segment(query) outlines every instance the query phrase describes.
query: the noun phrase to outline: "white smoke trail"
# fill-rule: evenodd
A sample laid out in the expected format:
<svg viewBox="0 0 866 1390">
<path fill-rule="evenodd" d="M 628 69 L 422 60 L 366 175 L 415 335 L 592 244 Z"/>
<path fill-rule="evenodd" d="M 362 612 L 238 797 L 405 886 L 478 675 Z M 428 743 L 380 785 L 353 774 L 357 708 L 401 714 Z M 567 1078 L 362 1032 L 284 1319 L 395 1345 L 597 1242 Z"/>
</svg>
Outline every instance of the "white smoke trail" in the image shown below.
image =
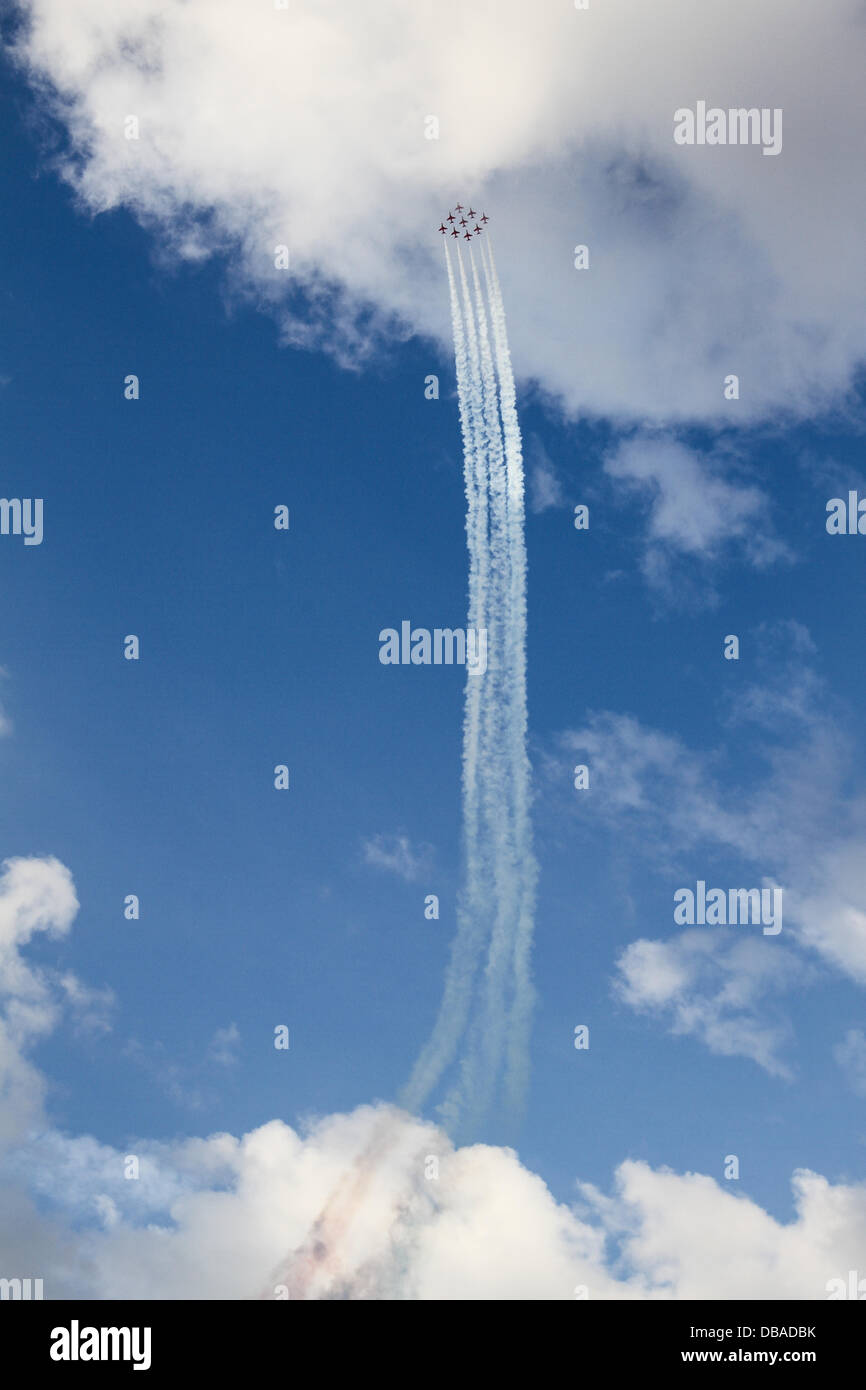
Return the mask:
<svg viewBox="0 0 866 1390">
<path fill-rule="evenodd" d="M 469 256 L 477 330 L 480 395 L 486 434 L 490 519 L 488 542 L 490 562 L 488 593 L 489 661 L 484 696 L 482 755 L 484 768 L 483 805 L 490 869 L 485 889 L 492 911 L 481 1010 L 473 1019 L 460 1078 L 446 1102 L 449 1109 L 479 1117 L 489 1108 L 506 1044 L 510 956 L 516 925 L 514 915 L 519 896 L 512 810 L 512 774 L 509 760 L 510 680 L 508 665 L 510 614 L 510 571 L 505 456 L 496 375 L 489 340 L 488 317 L 475 262 L 470 249 Z M 464 277 L 464 302 L 469 303 L 469 288 Z"/>
<path fill-rule="evenodd" d="M 489 1108 L 503 1064 L 509 1101 L 520 1104 L 527 1080 L 529 1028 L 533 1001 L 530 960 L 536 878 L 529 812 L 529 764 L 526 752 L 526 569 L 522 450 L 502 298 L 493 263 L 482 254 L 486 303 L 474 258 L 469 254 L 471 285 L 458 247 L 459 291 L 446 249 L 467 483 L 467 534 L 470 556 L 470 621 L 488 629 L 488 666 L 484 678 L 468 676 L 464 744 L 464 840 L 466 881 L 442 1004 L 430 1041 L 422 1052 L 402 1100 L 417 1107 L 455 1057 L 461 1036 L 467 1034 L 455 1080 L 439 1111 L 452 1130 L 466 1114 L 478 1120 Z M 488 948 L 479 1008 L 470 1016 L 480 956 Z"/>
<path fill-rule="evenodd" d="M 507 1084 L 512 1104 L 521 1104 L 527 1086 L 529 1035 L 535 992 L 531 980 L 531 954 L 538 870 L 533 851 L 530 811 L 530 767 L 526 745 L 528 726 L 526 676 L 526 570 L 524 479 L 521 436 L 516 407 L 516 394 L 502 296 L 491 242 L 488 237 L 487 254 L 481 253 L 487 285 L 500 390 L 500 405 L 506 460 L 508 511 L 508 543 L 510 570 L 509 618 L 506 665 L 509 676 L 509 766 L 512 778 L 515 847 L 521 882 L 517 910 L 517 928 L 513 944 L 515 999 L 509 1030 Z"/>
<path fill-rule="evenodd" d="M 488 865 L 482 839 L 480 778 L 482 771 L 482 697 L 487 676 L 467 671 L 463 739 L 463 835 L 466 881 L 457 912 L 457 931 L 452 947 L 440 1008 L 431 1036 L 420 1055 L 400 1099 L 412 1111 L 421 1106 L 455 1056 L 469 1017 L 476 971 L 488 932 L 486 918 L 489 910 L 484 891 Z M 469 556 L 468 625 L 477 631 L 487 625 L 489 568 L 487 483 L 482 418 L 476 387 L 477 350 L 470 352 L 470 343 L 475 344 L 474 323 L 464 324 L 463 312 L 446 241 L 445 255 L 449 286 L 461 429 L 464 453 L 464 484 L 467 503 L 466 533 Z M 461 261 L 460 268 L 466 304 L 465 279 Z"/>
<path fill-rule="evenodd" d="M 441 1107 L 446 1126 L 453 1130 L 467 1113 L 477 1122 L 488 1108 L 504 1059 L 506 1092 L 513 1105 L 521 1103 L 527 1080 L 529 1029 L 534 994 L 529 970 L 537 870 L 532 848 L 526 690 L 526 580 L 522 448 L 502 298 L 493 257 L 482 256 L 487 304 L 470 250 L 473 297 L 458 246 L 459 290 L 446 243 L 445 253 L 450 297 L 464 462 L 469 560 L 468 626 L 488 630 L 488 664 L 484 674 L 467 671 L 464 720 L 463 783 L 465 886 L 458 905 L 458 923 L 437 1020 L 400 1099 L 408 1109 L 418 1110 L 456 1057 L 462 1036 L 467 1039 L 456 1080 Z M 378 1165 L 385 1163 L 399 1133 L 394 1114 L 386 1112 L 377 1122 L 366 1145 L 332 1193 L 302 1247 L 290 1257 L 279 1278 L 294 1299 L 324 1294 L 343 1276 L 350 1231 L 369 1195 Z M 480 1010 L 470 1015 L 484 945 L 488 946 Z"/>
</svg>

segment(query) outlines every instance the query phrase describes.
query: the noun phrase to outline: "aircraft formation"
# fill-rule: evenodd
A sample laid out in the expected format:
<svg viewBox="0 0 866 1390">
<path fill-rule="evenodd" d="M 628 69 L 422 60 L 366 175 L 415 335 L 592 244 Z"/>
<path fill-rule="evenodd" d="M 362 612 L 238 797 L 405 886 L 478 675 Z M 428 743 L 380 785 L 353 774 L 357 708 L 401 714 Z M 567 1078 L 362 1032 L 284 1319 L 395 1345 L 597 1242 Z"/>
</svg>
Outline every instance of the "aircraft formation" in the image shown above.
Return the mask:
<svg viewBox="0 0 866 1390">
<path fill-rule="evenodd" d="M 479 216 L 474 209 L 465 210 L 463 206 L 458 203 L 453 211 L 449 211 L 447 218 L 440 224 L 438 231 L 444 235 L 450 233 L 453 238 L 459 238 L 461 234 L 459 227 L 463 228 L 463 239 L 470 241 L 474 234 L 480 235 L 489 219 L 485 213 L 480 215 L 480 226 L 478 221 L 471 227 L 472 220 Z M 463 212 L 466 211 L 466 216 L 462 216 Z"/>
</svg>

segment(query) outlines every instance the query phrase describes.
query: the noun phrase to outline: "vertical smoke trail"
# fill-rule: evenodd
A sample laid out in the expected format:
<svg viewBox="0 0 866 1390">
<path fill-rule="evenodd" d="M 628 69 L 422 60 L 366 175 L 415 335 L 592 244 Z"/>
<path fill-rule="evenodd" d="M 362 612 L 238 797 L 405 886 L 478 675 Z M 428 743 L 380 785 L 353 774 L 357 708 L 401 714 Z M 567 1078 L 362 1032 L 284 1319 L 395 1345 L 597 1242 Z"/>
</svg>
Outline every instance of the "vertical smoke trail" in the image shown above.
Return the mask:
<svg viewBox="0 0 866 1390">
<path fill-rule="evenodd" d="M 527 1082 L 529 1029 L 534 995 L 529 973 L 537 869 L 532 848 L 526 700 L 526 562 L 524 528 L 522 448 L 502 298 L 494 264 L 482 254 L 486 299 L 471 250 L 468 275 L 458 246 L 459 290 L 447 255 L 469 509 L 467 532 L 470 555 L 470 623 L 488 627 L 488 667 L 483 679 L 468 676 L 464 736 L 464 835 L 466 886 L 458 913 L 458 927 L 436 1027 L 414 1070 L 403 1101 L 418 1106 L 455 1056 L 461 1035 L 467 1034 L 456 1078 L 440 1110 L 451 1129 L 467 1114 L 479 1119 L 488 1109 L 504 1064 L 508 1101 L 519 1106 Z M 487 960 L 481 984 L 480 1008 L 469 1016 L 480 956 L 486 944 Z"/>
<path fill-rule="evenodd" d="M 515 929 L 514 912 L 520 889 L 515 877 L 515 846 L 513 832 L 511 774 L 508 755 L 509 733 L 509 687 L 508 648 L 510 627 L 507 480 L 496 376 L 489 338 L 488 315 L 474 258 L 470 249 L 469 257 L 477 329 L 480 393 L 486 432 L 490 517 L 489 539 L 490 581 L 488 592 L 489 665 L 485 684 L 482 743 L 485 825 L 490 865 L 485 889 L 491 912 L 487 961 L 483 983 L 481 1012 L 473 1019 L 459 1081 L 447 1098 L 447 1110 L 459 1115 L 462 1110 L 477 1117 L 488 1111 L 505 1047 L 511 945 Z M 469 288 L 464 279 L 464 296 L 469 299 Z"/>
<path fill-rule="evenodd" d="M 520 1105 L 527 1085 L 529 1035 L 535 992 L 531 981 L 530 962 L 538 868 L 533 854 L 530 812 L 530 767 L 526 747 L 528 724 L 526 680 L 526 569 L 524 483 L 521 437 L 503 301 L 491 243 L 488 239 L 486 258 L 482 248 L 482 258 L 488 290 L 500 388 L 500 403 L 506 459 L 508 499 L 508 545 L 511 571 L 510 616 L 506 665 L 510 676 L 510 703 L 509 716 L 510 750 L 509 762 L 513 779 L 516 852 L 522 882 L 517 907 L 518 921 L 513 953 L 515 997 L 509 1035 L 507 1086 L 512 1103 Z"/>
<path fill-rule="evenodd" d="M 511 1103 L 519 1105 L 527 1082 L 529 1029 L 534 996 L 529 969 L 537 872 L 532 846 L 526 700 L 526 573 L 522 447 L 502 296 L 492 252 L 481 254 L 486 297 L 470 250 L 471 288 L 458 246 L 459 286 L 445 243 L 464 462 L 469 562 L 468 627 L 488 630 L 488 665 L 484 674 L 467 671 L 463 739 L 463 837 L 466 873 L 442 1001 L 432 1033 L 416 1062 L 400 1102 L 417 1111 L 456 1057 L 461 1038 L 467 1036 L 456 1080 L 440 1108 L 451 1129 L 468 1113 L 478 1120 L 490 1103 L 504 1060 L 506 1092 Z M 366 1145 L 331 1194 L 302 1247 L 290 1257 L 278 1282 L 286 1284 L 293 1299 L 326 1293 L 344 1274 L 350 1228 L 370 1193 L 376 1170 L 397 1142 L 399 1119 L 392 1111 L 378 1118 Z M 485 946 L 487 950 L 480 1009 L 471 1017 L 473 995 Z"/>
<path fill-rule="evenodd" d="M 482 702 L 484 676 L 467 671 L 463 743 L 463 837 L 467 876 L 457 913 L 457 932 L 453 942 L 440 1009 L 430 1038 L 421 1052 L 400 1101 L 413 1111 L 422 1105 L 444 1070 L 453 1061 L 468 1020 L 475 976 L 487 934 L 484 888 L 488 870 L 481 834 Z M 470 341 L 474 342 L 474 323 L 466 325 L 446 241 L 445 254 L 448 277 L 464 461 L 464 484 L 467 501 L 466 533 L 469 556 L 468 626 L 477 631 L 487 625 L 489 568 L 488 547 L 488 495 L 483 432 Z M 459 263 L 465 304 L 467 300 L 462 262 Z"/>
</svg>

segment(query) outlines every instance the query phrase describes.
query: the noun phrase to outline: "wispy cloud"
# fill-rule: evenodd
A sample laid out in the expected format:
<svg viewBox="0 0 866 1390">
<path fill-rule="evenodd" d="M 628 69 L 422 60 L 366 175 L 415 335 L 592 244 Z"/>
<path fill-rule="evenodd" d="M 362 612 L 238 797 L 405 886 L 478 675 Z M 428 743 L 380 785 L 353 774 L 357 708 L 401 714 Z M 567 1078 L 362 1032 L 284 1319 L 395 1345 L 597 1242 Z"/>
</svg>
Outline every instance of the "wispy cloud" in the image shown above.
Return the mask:
<svg viewBox="0 0 866 1390">
<path fill-rule="evenodd" d="M 592 1299 L 821 1299 L 830 1281 L 856 1267 L 866 1240 L 866 1185 L 830 1181 L 806 1170 L 793 1174 L 794 1218 L 783 1225 L 748 1196 L 735 1195 L 709 1177 L 626 1160 L 616 1169 L 611 1193 L 579 1181 L 574 1205 L 558 1203 L 541 1178 L 523 1165 L 512 1149 L 480 1144 L 458 1148 L 440 1128 L 387 1106 L 318 1118 L 301 1133 L 276 1119 L 239 1138 L 225 1133 L 167 1143 L 140 1137 L 117 1149 L 90 1136 L 60 1133 L 40 1113 L 45 1080 L 23 1053 L 58 1022 L 58 1012 L 16 1017 L 21 1002 L 45 1003 L 39 980 L 17 954 L 36 931 L 67 933 L 77 907 L 72 879 L 56 859 L 8 862 L 0 886 L 0 950 L 3 1012 L 0 1018 L 0 1137 L 7 1139 L 0 1176 L 0 1209 L 14 1208 L 15 1221 L 4 1225 L 4 1257 L 12 1268 L 31 1268 L 35 1256 L 51 1297 L 102 1298 L 214 1298 L 272 1297 L 286 1250 L 302 1249 L 329 1194 L 343 1187 L 386 1118 L 391 1142 L 370 1174 L 342 1246 L 320 1262 L 307 1296 L 352 1299 L 573 1299 L 579 1289 Z M 658 1003 L 679 991 L 690 966 L 658 960 L 632 975 Z M 864 1039 L 856 1031 L 846 1050 L 860 1063 Z M 139 1164 L 139 1181 L 125 1180 L 129 1155 Z"/>
<path fill-rule="evenodd" d="M 759 630 L 767 679 L 746 687 L 729 705 L 716 748 L 694 750 L 676 736 L 648 727 L 629 714 L 592 713 L 583 728 L 560 735 L 557 750 L 544 756 L 547 784 L 562 777 L 563 755 L 588 763 L 593 771 L 591 789 L 572 802 L 573 812 L 594 828 L 603 827 L 653 871 L 694 883 L 696 865 L 721 852 L 750 876 L 749 886 L 778 884 L 784 891 L 784 937 L 732 940 L 723 929 L 709 927 L 656 939 L 641 938 L 623 951 L 616 962 L 615 992 L 630 1006 L 663 1018 L 673 1033 L 692 1033 L 715 1052 L 750 1056 L 764 1068 L 783 1076 L 787 1069 L 779 1053 L 791 1030 L 771 998 L 817 979 L 819 966 L 833 968 L 859 984 L 866 984 L 866 806 L 846 788 L 851 745 L 821 679 L 809 663 L 815 648 L 809 633 L 799 624 L 784 623 Z M 741 742 L 747 726 L 752 726 L 751 772 L 744 785 L 732 779 L 724 734 Z M 810 767 L 809 796 L 802 796 L 803 767 Z"/>
<path fill-rule="evenodd" d="M 664 941 L 641 939 L 631 944 L 618 958 L 614 992 L 637 1012 L 652 1013 L 665 1020 L 673 1035 L 693 1035 L 715 1054 L 750 1057 L 770 1074 L 789 1078 L 793 1074 L 778 1053 L 794 1034 L 787 1019 L 768 1017 L 768 1000 L 774 993 L 786 991 L 809 980 L 810 972 L 800 958 L 774 941 L 731 938 L 718 932 L 694 930 Z"/>
<path fill-rule="evenodd" d="M 758 568 L 792 558 L 787 546 L 775 535 L 768 496 L 753 484 L 738 482 L 724 476 L 731 463 L 707 458 L 670 436 L 644 433 L 624 441 L 605 459 L 604 472 L 644 503 L 646 514 L 642 570 L 649 583 L 673 593 L 676 562 L 688 559 L 707 565 L 733 553 Z"/>
<path fill-rule="evenodd" d="M 425 843 L 414 847 L 408 836 L 402 833 L 392 834 L 378 834 L 362 843 L 364 862 L 373 867 L 393 873 L 411 883 L 417 882 L 430 872 L 433 858 L 433 847 Z"/>
<path fill-rule="evenodd" d="M 77 1031 L 88 1034 L 102 1034 L 111 1030 L 111 1016 L 117 1005 L 116 995 L 109 987 L 96 988 L 85 985 L 72 971 L 67 971 L 58 977 L 58 982 L 72 1011 Z"/>
<path fill-rule="evenodd" d="M 538 436 L 532 435 L 529 440 L 527 452 L 527 475 L 529 495 L 529 508 L 535 515 L 547 510 L 564 507 L 566 503 L 562 482 L 558 472 Z"/>
<path fill-rule="evenodd" d="M 238 1059 L 237 1052 L 240 1045 L 240 1033 L 235 1023 L 232 1023 L 225 1028 L 217 1029 L 209 1045 L 209 1057 L 219 1065 L 229 1067 L 235 1065 Z"/>
<path fill-rule="evenodd" d="M 171 1054 L 164 1043 L 158 1040 L 145 1044 L 133 1037 L 128 1040 L 123 1048 L 124 1056 L 137 1065 L 174 1104 L 183 1110 L 200 1111 L 216 1101 L 214 1082 L 215 1068 L 231 1068 L 237 1064 L 240 1033 L 236 1025 L 232 1023 L 225 1027 L 217 1029 L 207 1044 L 200 1048 L 198 1055 L 178 1057 Z"/>
</svg>

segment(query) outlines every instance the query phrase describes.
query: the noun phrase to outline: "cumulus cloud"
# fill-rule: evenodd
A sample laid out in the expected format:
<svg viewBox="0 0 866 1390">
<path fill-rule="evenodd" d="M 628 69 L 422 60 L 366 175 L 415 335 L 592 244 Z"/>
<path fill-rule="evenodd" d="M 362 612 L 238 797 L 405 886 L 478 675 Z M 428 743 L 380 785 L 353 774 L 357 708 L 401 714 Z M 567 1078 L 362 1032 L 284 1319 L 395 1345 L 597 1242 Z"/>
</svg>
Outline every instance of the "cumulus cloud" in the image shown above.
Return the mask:
<svg viewBox="0 0 866 1390">
<path fill-rule="evenodd" d="M 822 1298 L 830 1278 L 844 1278 L 848 1269 L 862 1266 L 844 1263 L 845 1254 L 862 1253 L 866 1239 L 866 1212 L 861 1185 L 830 1184 L 824 1177 L 804 1169 L 794 1173 L 792 1184 L 796 1216 L 790 1224 L 778 1223 L 756 1203 L 725 1190 L 708 1176 L 654 1170 L 644 1163 L 629 1161 L 619 1167 L 617 1201 L 606 1217 L 610 1228 L 620 1225 L 624 1232 L 623 1251 L 625 1262 L 680 1298 L 709 1299 Z"/>
<path fill-rule="evenodd" d="M 385 835 L 381 834 L 363 842 L 364 861 L 369 865 L 396 874 L 407 882 L 416 882 L 428 871 L 432 860 L 432 847 L 426 844 L 414 847 L 406 834 Z"/>
<path fill-rule="evenodd" d="M 30 965 L 20 952 L 38 931 L 59 937 L 67 933 L 79 907 L 71 875 L 55 857 L 40 858 L 15 858 L 4 861 L 0 875 L 0 1074 L 0 1150 L 22 1134 L 40 1115 L 44 1091 L 44 1080 L 25 1056 L 26 1049 L 53 1029 L 59 1017 L 62 991 L 50 973 Z"/>
<path fill-rule="evenodd" d="M 306 1296 L 317 1298 L 459 1300 L 490 1299 L 778 1298 L 822 1299 L 829 1281 L 862 1264 L 866 1241 L 866 1185 L 835 1184 L 809 1171 L 794 1174 L 795 1218 L 780 1224 L 750 1198 L 724 1190 L 712 1178 L 626 1161 L 618 1167 L 610 1195 L 581 1183 L 572 1202 L 559 1202 L 511 1149 L 479 1145 L 455 1149 L 441 1131 L 404 1113 L 366 1106 L 348 1114 L 320 1118 L 300 1133 L 277 1119 L 238 1139 L 226 1134 L 174 1144 L 141 1143 L 139 1178 L 124 1180 L 124 1154 L 91 1140 L 49 1135 L 30 1185 L 38 1189 L 40 1209 L 24 1205 L 13 1239 L 20 1243 L 25 1218 L 32 1247 L 42 1247 L 46 1297 L 177 1299 L 279 1297 L 281 1270 L 289 1269 L 331 1193 L 350 1173 L 386 1114 L 390 1141 L 351 1220 Z M 6 1268 L 9 1251 L 0 1238 L 0 1259 Z"/>
<path fill-rule="evenodd" d="M 566 5 L 532 9 L 519 0 L 501 0 L 494 13 L 448 0 L 372 0 L 362 7 L 298 0 L 284 10 L 220 0 L 139 0 L 113 7 L 100 0 L 26 0 L 17 52 L 43 106 L 51 106 L 69 135 L 58 164 L 89 211 L 126 207 L 156 234 L 158 247 L 190 260 L 225 253 L 235 286 L 272 308 L 288 342 L 327 345 L 345 360 L 362 358 L 384 334 L 420 331 L 448 338 L 436 223 L 449 203 L 468 196 L 490 212 L 513 324 L 516 367 L 571 411 L 656 420 L 710 419 L 732 424 L 777 413 L 812 414 L 849 388 L 865 347 L 866 299 L 860 240 L 866 196 L 859 174 L 866 124 L 861 92 L 866 36 L 858 0 L 829 0 L 817 25 L 810 0 L 736 0 L 716 9 L 668 0 L 665 25 L 642 0 L 578 11 Z M 676 146 L 673 110 L 701 99 L 724 106 L 782 107 L 785 145 L 776 159 L 753 147 Z M 740 401 L 724 401 L 723 377 L 733 371 L 741 378 Z M 289 246 L 291 270 L 274 269 L 274 247 Z M 573 268 L 577 243 L 590 246 L 590 269 Z M 138 139 L 126 138 L 128 116 L 138 119 Z"/>
<path fill-rule="evenodd" d="M 301 1297 L 331 1299 L 453 1299 L 825 1298 L 828 1282 L 862 1265 L 866 1243 L 866 1185 L 836 1184 L 808 1171 L 794 1173 L 795 1217 L 784 1225 L 746 1196 L 725 1191 L 711 1178 L 626 1160 L 616 1170 L 610 1194 L 578 1181 L 573 1202 L 559 1201 L 512 1149 L 479 1144 L 458 1149 L 440 1128 L 392 1107 L 377 1105 L 312 1120 L 297 1130 L 277 1118 L 238 1138 L 226 1133 L 171 1142 L 132 1138 L 123 1149 L 52 1127 L 38 1104 L 44 1082 L 23 1054 L 58 1022 L 48 983 L 19 954 L 36 931 L 66 933 L 78 908 L 70 874 L 56 859 L 8 861 L 0 885 L 3 1006 L 17 1021 L 4 1022 L 0 1106 L 8 1142 L 0 1162 L 0 1269 L 39 1270 L 48 1298 L 232 1299 L 281 1297 L 317 1230 L 327 1237 L 327 1247 L 313 1246 L 314 1260 Z M 651 965 L 655 1003 L 678 993 L 691 965 L 657 958 Z M 11 1038 L 15 1064 L 38 1089 L 25 1115 L 8 1067 Z M 321 1216 L 341 1191 L 350 1194 L 338 1224 L 322 1227 Z M 15 1015 L 22 1001 L 30 1001 L 32 1013 Z M 234 1045 L 236 1029 L 216 1034 Z"/>
<path fill-rule="evenodd" d="M 830 0 L 820 18 L 809 0 L 736 0 L 715 9 L 669 0 L 665 26 L 642 0 L 586 11 L 501 0 L 494 14 L 450 0 L 373 0 L 361 7 L 300 0 L 284 11 L 227 0 L 27 0 L 17 52 L 41 105 L 54 111 L 69 136 L 56 164 L 90 213 L 126 206 L 153 234 L 159 251 L 191 261 L 224 255 L 230 285 L 274 314 L 285 342 L 326 348 L 347 364 L 415 331 L 449 339 L 438 246 L 429 247 L 442 207 L 467 192 L 489 207 L 513 323 L 516 369 L 569 411 L 662 422 L 699 419 L 729 425 L 774 415 L 809 416 L 848 391 L 866 346 L 861 239 L 866 193 L 859 175 L 866 123 L 861 91 L 866 32 L 859 0 Z M 9 1146 L 0 1198 L 0 1253 L 5 1267 L 45 1269 L 47 1296 L 217 1298 L 274 1296 L 274 1274 L 306 1241 L 330 1195 L 368 1150 L 380 1107 L 319 1119 L 300 1133 L 276 1119 L 245 1135 L 137 1145 L 139 1178 L 125 1179 L 123 1150 L 55 1132 L 42 1117 L 43 1080 L 25 1053 L 56 1024 L 62 997 L 82 1000 L 86 987 L 35 969 L 21 954 L 34 932 L 65 933 L 78 908 L 69 871 L 52 859 L 9 861 L 0 880 L 0 1138 Z M 353 1225 L 316 1290 L 317 1297 L 568 1298 L 584 1287 L 592 1297 L 824 1298 L 827 1283 L 866 1259 L 866 1188 L 803 1172 L 794 1175 L 795 1218 L 786 1224 L 707 1177 L 621 1163 L 610 1196 L 583 1184 L 576 1204 L 560 1203 L 512 1150 L 480 1145 L 456 1150 L 436 1127 L 392 1111 L 392 1141 Z M 747 853 L 758 843 L 791 875 L 801 942 L 858 978 L 864 954 L 863 903 L 853 814 L 841 850 L 825 833 L 839 743 L 832 729 L 787 707 L 805 725 L 798 756 L 829 753 L 809 807 L 790 813 L 796 756 L 772 752 L 768 779 L 742 811 L 725 804 L 712 759 L 620 715 L 589 722 L 602 787 L 614 788 L 605 813 L 682 832 L 685 850 L 705 840 Z M 708 949 L 695 943 L 635 942 L 620 962 L 621 987 L 635 1006 L 669 1010 L 674 1025 L 721 1047 L 733 1016 L 767 1066 L 777 1044 L 754 1009 L 768 978 L 755 943 Z M 608 468 L 649 499 L 649 568 L 661 554 L 738 548 L 756 563 L 769 557 L 754 541 L 763 498 L 670 443 L 653 456 L 620 453 Z M 772 160 L 751 149 L 674 147 L 673 106 L 700 100 L 784 108 L 784 153 Z M 414 880 L 419 853 L 401 836 L 371 840 L 367 861 Z M 795 877 L 808 826 L 822 833 L 811 876 Z M 722 377 L 736 371 L 742 399 L 723 401 Z M 574 243 L 590 245 L 590 270 L 574 270 Z M 290 271 L 275 268 L 275 247 L 289 246 Z M 665 822 L 664 785 L 682 791 Z M 424 139 L 430 114 L 439 120 L 439 139 Z M 632 755 L 620 768 L 610 737 Z M 765 717 L 779 695 L 752 703 Z"/>
</svg>

